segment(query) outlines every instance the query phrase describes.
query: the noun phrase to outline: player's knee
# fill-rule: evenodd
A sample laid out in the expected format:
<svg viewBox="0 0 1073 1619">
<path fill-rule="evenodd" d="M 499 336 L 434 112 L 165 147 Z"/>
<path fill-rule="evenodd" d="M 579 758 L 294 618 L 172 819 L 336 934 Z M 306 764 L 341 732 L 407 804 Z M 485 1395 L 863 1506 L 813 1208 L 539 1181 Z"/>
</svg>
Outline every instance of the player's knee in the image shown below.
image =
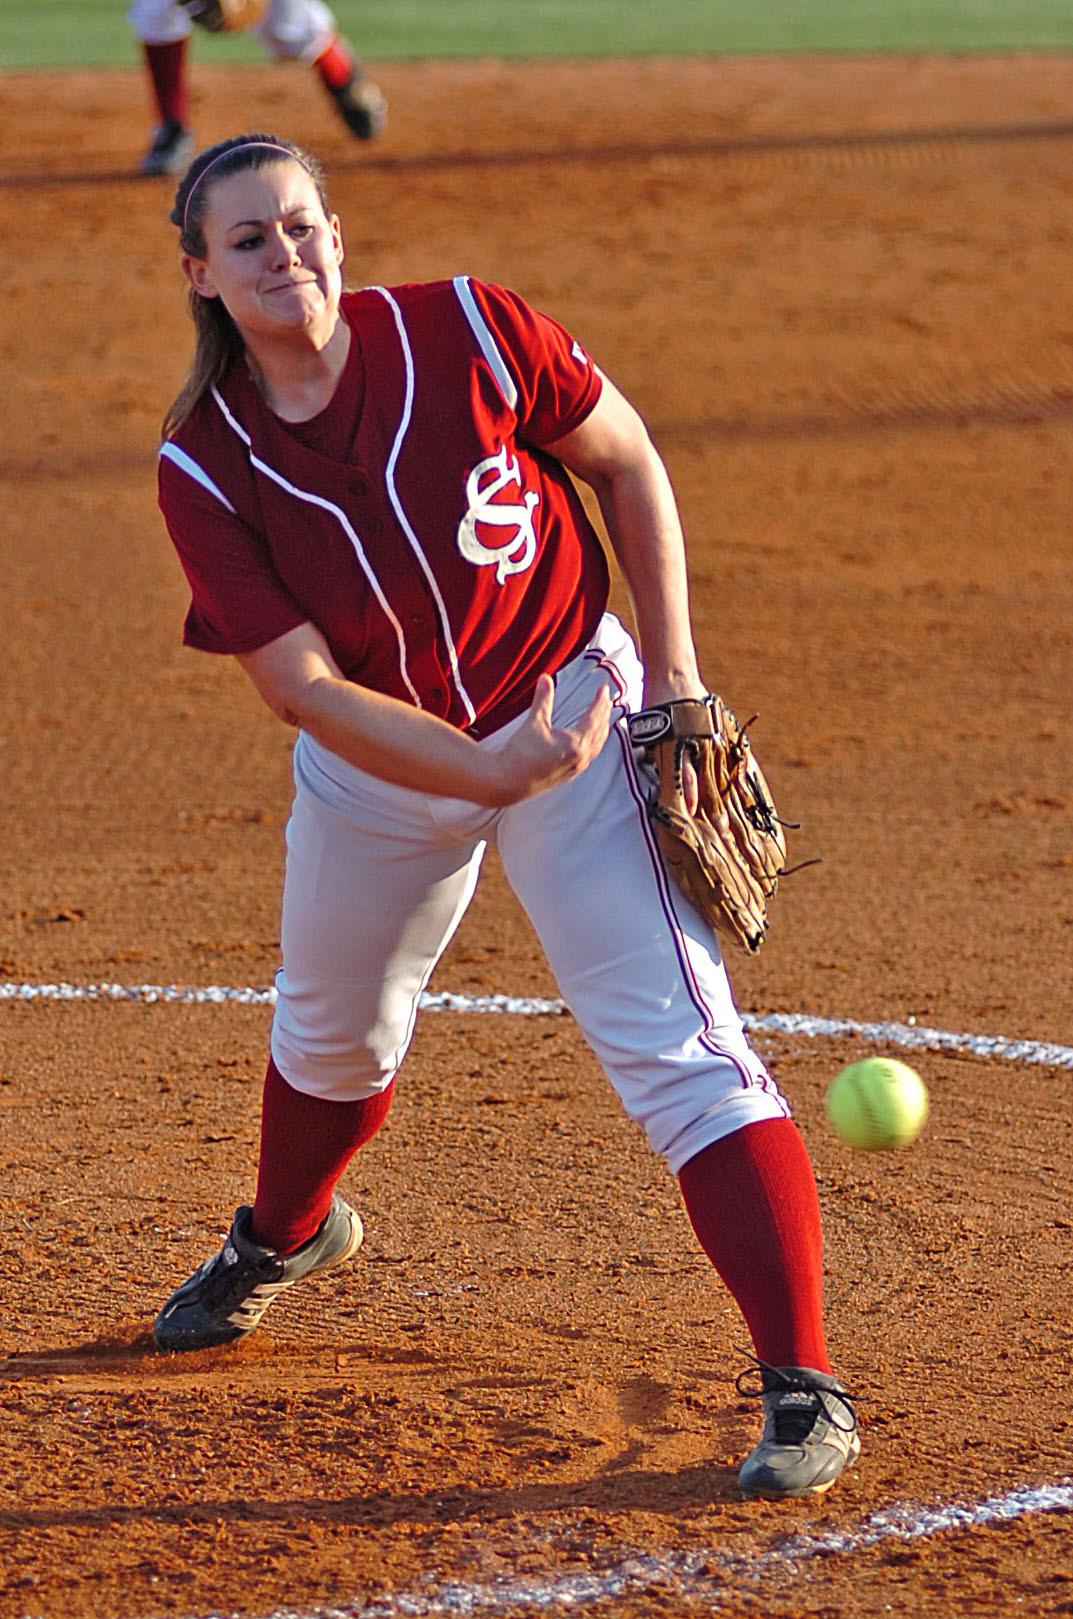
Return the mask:
<svg viewBox="0 0 1073 1619">
<path fill-rule="evenodd" d="M 263 46 L 270 55 L 281 61 L 297 61 L 312 62 L 324 47 L 323 34 L 315 28 L 307 25 L 288 27 L 261 25 L 257 32 Z"/>
<path fill-rule="evenodd" d="M 127 13 L 127 20 L 136 38 L 144 45 L 173 44 L 188 37 L 193 29 L 188 15 L 171 0 L 131 0 Z"/>
<path fill-rule="evenodd" d="M 315 1040 L 297 1040 L 274 1031 L 271 1055 L 294 1089 L 323 1100 L 344 1102 L 363 1100 L 382 1093 L 390 1087 L 397 1071 L 397 1062 L 384 1060 L 362 1043 L 327 1042 Z"/>
<path fill-rule="evenodd" d="M 709 1055 L 703 1061 L 683 1064 L 675 1074 L 660 1072 L 658 1084 L 651 1083 L 651 1071 L 616 1071 L 611 1077 L 627 1112 L 644 1131 L 653 1150 L 663 1158 L 675 1175 L 697 1152 L 750 1123 L 789 1116 L 789 1106 L 757 1057 L 745 1053 L 752 1061 Z"/>
<path fill-rule="evenodd" d="M 789 1118 L 790 1108 L 774 1087 L 768 1090 L 755 1086 L 698 1113 L 692 1118 L 683 1117 L 674 1133 L 657 1148 L 674 1174 L 678 1174 L 686 1164 L 707 1147 L 751 1124 L 767 1120 Z"/>
</svg>

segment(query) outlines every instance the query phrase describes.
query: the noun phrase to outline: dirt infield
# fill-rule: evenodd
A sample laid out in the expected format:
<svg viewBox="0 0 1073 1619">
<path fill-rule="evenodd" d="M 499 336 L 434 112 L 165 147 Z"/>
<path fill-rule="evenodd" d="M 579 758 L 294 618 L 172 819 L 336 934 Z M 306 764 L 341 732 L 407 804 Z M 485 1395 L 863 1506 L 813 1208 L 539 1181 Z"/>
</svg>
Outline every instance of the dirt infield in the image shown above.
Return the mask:
<svg viewBox="0 0 1073 1619">
<path fill-rule="evenodd" d="M 473 1010 L 426 1012 L 389 1121 L 343 1182 L 369 1231 L 358 1263 L 292 1294 L 240 1350 L 169 1359 L 148 1350 L 151 1315 L 252 1190 L 268 1007 L 40 999 L 40 984 L 270 985 L 291 743 L 232 666 L 179 648 L 184 589 L 153 504 L 156 426 L 186 361 L 187 331 L 163 184 L 131 177 L 151 119 L 138 75 L 10 75 L 0 85 L 4 541 L 0 987 L 27 986 L 37 998 L 0 1000 L 0 1619 L 133 1619 L 275 1612 L 520 1614 L 569 1604 L 625 1615 L 993 1615 L 1073 1613 L 1070 1496 L 1038 1493 L 1071 1474 L 1073 1156 L 1068 1067 L 937 1047 L 913 1055 L 933 1094 L 927 1133 L 902 1155 L 853 1154 L 824 1125 L 823 1087 L 840 1063 L 875 1047 L 858 1037 L 758 1033 L 817 1164 L 826 1224 L 832 1355 L 862 1402 L 862 1461 L 827 1499 L 781 1508 L 740 1502 L 733 1482 L 757 1416 L 733 1391 L 745 1334 L 692 1242 L 673 1184 L 623 1118 L 568 1017 L 481 1012 L 482 997 L 556 992 L 495 863 L 431 988 L 474 998 Z M 198 70 L 197 136 L 274 127 L 319 151 L 347 234 L 351 280 L 387 282 L 466 271 L 508 283 L 567 322 L 643 410 L 675 476 L 690 539 L 697 623 L 707 678 L 756 722 L 756 748 L 814 866 L 786 883 L 761 957 L 731 963 L 740 1006 L 754 1016 L 784 1012 L 1073 1045 L 1073 547 L 1073 294 L 1073 57 L 384 66 L 393 127 L 375 150 L 348 143 L 299 69 Z M 1042 1511 L 941 1514 L 1012 1494 Z"/>
</svg>

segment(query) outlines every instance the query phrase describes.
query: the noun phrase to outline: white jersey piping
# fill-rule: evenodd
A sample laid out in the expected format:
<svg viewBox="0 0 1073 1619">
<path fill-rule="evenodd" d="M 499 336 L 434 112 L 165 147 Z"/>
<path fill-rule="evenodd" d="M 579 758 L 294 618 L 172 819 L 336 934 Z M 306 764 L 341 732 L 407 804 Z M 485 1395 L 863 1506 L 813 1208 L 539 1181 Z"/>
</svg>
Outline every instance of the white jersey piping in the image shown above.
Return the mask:
<svg viewBox="0 0 1073 1619">
<path fill-rule="evenodd" d="M 470 326 L 491 369 L 497 385 L 510 411 L 516 411 L 518 400 L 518 390 L 492 332 L 478 306 L 467 276 L 458 276 L 453 279 L 453 286 Z"/>
<path fill-rule="evenodd" d="M 200 465 L 184 451 L 170 442 L 165 442 L 160 448 L 160 456 L 170 460 L 216 498 L 230 514 L 237 515 L 235 508 Z"/>
<path fill-rule="evenodd" d="M 402 415 L 387 464 L 385 475 L 389 496 L 397 518 L 423 573 L 435 601 L 441 629 L 447 649 L 454 684 L 471 724 L 476 720 L 476 710 L 463 684 L 456 648 L 446 605 L 436 578 L 403 506 L 395 481 L 395 469 L 411 422 L 415 382 L 413 356 L 400 307 L 387 289 L 380 285 L 370 289 L 380 295 L 391 309 L 402 349 L 406 379 L 406 392 Z"/>
<path fill-rule="evenodd" d="M 329 512 L 338 520 L 350 542 L 364 574 L 380 606 L 394 629 L 398 645 L 400 673 L 416 707 L 423 708 L 420 697 L 410 678 L 407 667 L 405 637 L 401 623 L 393 611 L 365 554 L 359 537 L 342 508 L 321 496 L 298 488 L 255 454 L 250 437 L 230 411 L 216 387 L 212 387 L 212 394 L 225 420 L 246 445 L 249 450 L 251 464 L 288 493 L 300 500 Z"/>
</svg>

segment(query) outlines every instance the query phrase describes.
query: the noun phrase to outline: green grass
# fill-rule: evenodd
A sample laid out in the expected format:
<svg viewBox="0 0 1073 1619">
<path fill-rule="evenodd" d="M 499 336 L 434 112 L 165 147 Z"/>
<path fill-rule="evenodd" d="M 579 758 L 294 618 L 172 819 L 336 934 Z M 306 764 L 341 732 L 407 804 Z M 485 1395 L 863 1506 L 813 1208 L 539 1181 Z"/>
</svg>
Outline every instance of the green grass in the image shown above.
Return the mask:
<svg viewBox="0 0 1073 1619">
<path fill-rule="evenodd" d="M 1073 3 L 1069 0 L 336 0 L 334 8 L 342 29 L 363 55 L 375 59 L 439 57 L 701 53 L 763 53 L 793 51 L 950 51 L 1073 48 Z M 139 55 L 125 19 L 125 0 L 0 0 L 0 69 L 136 63 Z M 213 61 L 256 61 L 264 55 L 252 36 L 214 37 L 198 33 L 198 59 Z"/>
</svg>

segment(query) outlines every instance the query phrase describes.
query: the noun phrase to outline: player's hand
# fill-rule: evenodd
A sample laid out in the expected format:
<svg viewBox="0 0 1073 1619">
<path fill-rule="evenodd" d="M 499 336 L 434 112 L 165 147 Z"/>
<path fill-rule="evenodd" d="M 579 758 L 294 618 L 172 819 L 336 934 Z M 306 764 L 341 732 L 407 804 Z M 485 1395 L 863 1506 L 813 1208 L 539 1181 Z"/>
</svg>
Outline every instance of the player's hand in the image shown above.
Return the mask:
<svg viewBox="0 0 1073 1619">
<path fill-rule="evenodd" d="M 706 689 L 691 682 L 682 684 L 670 682 L 656 683 L 650 677 L 646 684 L 644 706 L 668 702 L 683 698 L 704 700 L 708 694 Z M 689 815 L 695 816 L 699 806 L 699 787 L 696 772 L 687 752 L 682 759 L 682 787 L 685 809 Z M 658 780 L 658 769 L 653 759 L 651 767 L 654 775 Z"/>
<path fill-rule="evenodd" d="M 684 754 L 681 767 L 682 789 L 685 811 L 691 816 L 695 816 L 699 807 L 699 785 L 697 775 L 689 756 Z M 654 783 L 658 783 L 660 778 L 659 763 L 653 754 L 645 754 L 643 762 Z"/>
<path fill-rule="evenodd" d="M 498 747 L 489 750 L 501 779 L 505 803 L 517 802 L 542 792 L 582 773 L 601 750 L 609 734 L 611 710 L 609 689 L 604 685 L 575 726 L 567 728 L 555 726 L 552 718 L 555 687 L 550 675 L 540 675 L 525 723 Z"/>
</svg>

